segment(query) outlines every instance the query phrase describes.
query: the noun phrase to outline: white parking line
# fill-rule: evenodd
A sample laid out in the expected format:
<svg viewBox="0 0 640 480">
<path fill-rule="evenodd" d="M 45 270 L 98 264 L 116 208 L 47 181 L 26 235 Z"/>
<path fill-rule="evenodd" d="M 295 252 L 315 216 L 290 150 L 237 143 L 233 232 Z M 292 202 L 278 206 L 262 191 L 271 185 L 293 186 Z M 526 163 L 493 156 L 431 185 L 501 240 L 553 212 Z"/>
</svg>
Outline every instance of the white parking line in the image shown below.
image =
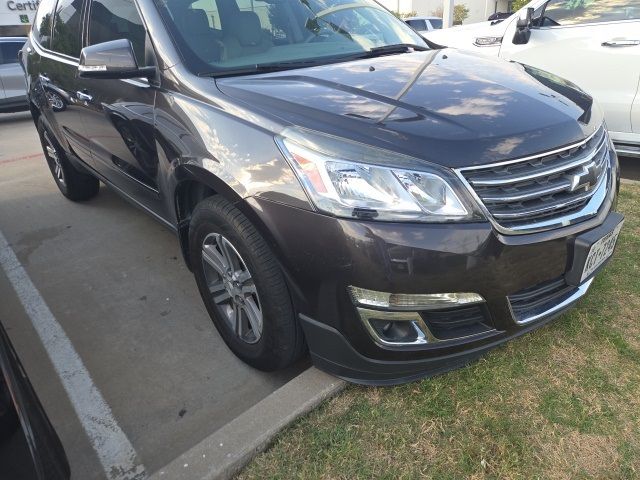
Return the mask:
<svg viewBox="0 0 640 480">
<path fill-rule="evenodd" d="M 110 408 L 95 384 L 77 352 L 22 266 L 0 230 L 0 264 L 13 287 L 40 338 L 49 357 L 66 391 L 80 421 L 101 463 L 107 478 L 111 480 L 129 480 L 146 478 L 146 470 L 139 460 L 136 452 L 114 417 Z"/>
</svg>

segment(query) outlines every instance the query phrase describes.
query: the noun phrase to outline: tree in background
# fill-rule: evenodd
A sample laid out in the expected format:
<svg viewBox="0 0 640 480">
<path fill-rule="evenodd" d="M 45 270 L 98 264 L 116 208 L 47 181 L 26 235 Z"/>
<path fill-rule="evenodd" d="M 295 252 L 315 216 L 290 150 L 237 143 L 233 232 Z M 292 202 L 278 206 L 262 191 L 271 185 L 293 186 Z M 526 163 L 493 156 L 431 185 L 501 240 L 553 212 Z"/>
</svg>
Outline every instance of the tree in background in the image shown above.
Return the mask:
<svg viewBox="0 0 640 480">
<path fill-rule="evenodd" d="M 401 12 L 393 11 L 392 13 L 397 17 L 401 19 L 408 18 L 412 17 L 417 16 L 417 11 L 406 12 L 402 13 Z"/>
<path fill-rule="evenodd" d="M 462 4 L 454 5 L 453 20 L 453 25 L 461 25 L 466 18 L 468 17 L 469 13 L 469 9 L 466 5 Z"/>
<path fill-rule="evenodd" d="M 435 17 L 442 18 L 443 18 L 443 16 L 444 10 L 442 5 L 437 8 L 433 10 L 432 9 L 431 15 Z"/>
<path fill-rule="evenodd" d="M 455 25 L 461 25 L 466 18 L 468 18 L 469 12 L 468 7 L 464 4 L 454 4 L 453 23 Z M 443 7 L 439 6 L 438 8 L 434 9 L 431 13 L 432 16 L 440 18 L 443 18 Z"/>
<path fill-rule="evenodd" d="M 514 0 L 512 4 L 511 11 L 515 12 L 516 11 L 517 11 L 526 5 L 531 1 L 529 0 Z"/>
</svg>

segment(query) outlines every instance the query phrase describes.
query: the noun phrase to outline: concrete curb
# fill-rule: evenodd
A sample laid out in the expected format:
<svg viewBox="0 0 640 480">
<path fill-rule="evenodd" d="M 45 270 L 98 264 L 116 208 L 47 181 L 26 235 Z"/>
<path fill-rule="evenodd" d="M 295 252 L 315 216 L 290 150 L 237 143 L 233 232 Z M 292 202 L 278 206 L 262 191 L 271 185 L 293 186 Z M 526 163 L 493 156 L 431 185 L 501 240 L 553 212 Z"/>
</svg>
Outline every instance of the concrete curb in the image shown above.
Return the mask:
<svg viewBox="0 0 640 480">
<path fill-rule="evenodd" d="M 210 480 L 229 479 L 269 445 L 277 433 L 300 416 L 309 412 L 324 400 L 334 395 L 343 389 L 346 383 L 315 368 L 311 367 L 268 396 L 239 416 L 150 476 L 148 480 Z"/>
<path fill-rule="evenodd" d="M 622 184 L 639 185 L 640 185 L 640 181 L 622 178 L 621 181 Z"/>
</svg>

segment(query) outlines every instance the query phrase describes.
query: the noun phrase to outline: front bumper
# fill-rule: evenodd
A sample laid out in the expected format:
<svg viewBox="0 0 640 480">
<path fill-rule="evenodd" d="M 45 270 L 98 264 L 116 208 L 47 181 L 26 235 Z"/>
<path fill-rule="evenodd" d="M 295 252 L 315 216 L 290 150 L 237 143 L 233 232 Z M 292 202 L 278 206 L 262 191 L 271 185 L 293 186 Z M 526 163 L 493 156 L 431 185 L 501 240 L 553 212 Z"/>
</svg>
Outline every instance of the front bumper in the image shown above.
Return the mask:
<svg viewBox="0 0 640 480">
<path fill-rule="evenodd" d="M 498 345 L 543 325 L 569 308 L 587 292 L 591 278 L 581 284 L 567 283 L 579 250 L 575 240 L 589 231 L 605 230 L 621 220 L 621 216 L 613 211 L 617 195 L 617 172 L 614 168 L 609 191 L 597 215 L 581 223 L 554 230 L 523 235 L 501 235 L 488 222 L 457 224 L 406 224 L 345 220 L 291 207 L 256 197 L 248 199 L 252 211 L 256 213 L 285 272 L 314 363 L 320 368 L 352 382 L 372 384 L 396 384 L 440 373 L 466 364 Z M 365 327 L 347 290 L 349 285 L 380 292 L 419 294 L 454 292 L 478 293 L 485 301 L 483 308 L 489 329 L 480 334 L 420 345 L 384 345 L 376 341 Z M 518 321 L 528 307 L 536 316 L 529 321 Z"/>
</svg>

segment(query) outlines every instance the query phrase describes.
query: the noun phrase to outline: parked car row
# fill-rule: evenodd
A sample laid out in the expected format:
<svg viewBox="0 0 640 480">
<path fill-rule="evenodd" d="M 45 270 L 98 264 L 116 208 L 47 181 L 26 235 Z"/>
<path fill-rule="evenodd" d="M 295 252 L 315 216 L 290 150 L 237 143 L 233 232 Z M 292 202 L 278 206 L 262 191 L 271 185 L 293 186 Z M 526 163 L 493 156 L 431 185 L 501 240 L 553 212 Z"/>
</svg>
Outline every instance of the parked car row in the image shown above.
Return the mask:
<svg viewBox="0 0 640 480">
<path fill-rule="evenodd" d="M 610 0 L 579 2 L 560 0 L 535 0 L 500 23 L 487 22 L 425 33 L 426 38 L 438 44 L 471 51 L 477 54 L 498 57 L 528 65 L 548 72 L 578 85 L 594 97 L 604 110 L 608 129 L 619 153 L 640 158 L 640 3 L 636 0 Z"/>
</svg>

